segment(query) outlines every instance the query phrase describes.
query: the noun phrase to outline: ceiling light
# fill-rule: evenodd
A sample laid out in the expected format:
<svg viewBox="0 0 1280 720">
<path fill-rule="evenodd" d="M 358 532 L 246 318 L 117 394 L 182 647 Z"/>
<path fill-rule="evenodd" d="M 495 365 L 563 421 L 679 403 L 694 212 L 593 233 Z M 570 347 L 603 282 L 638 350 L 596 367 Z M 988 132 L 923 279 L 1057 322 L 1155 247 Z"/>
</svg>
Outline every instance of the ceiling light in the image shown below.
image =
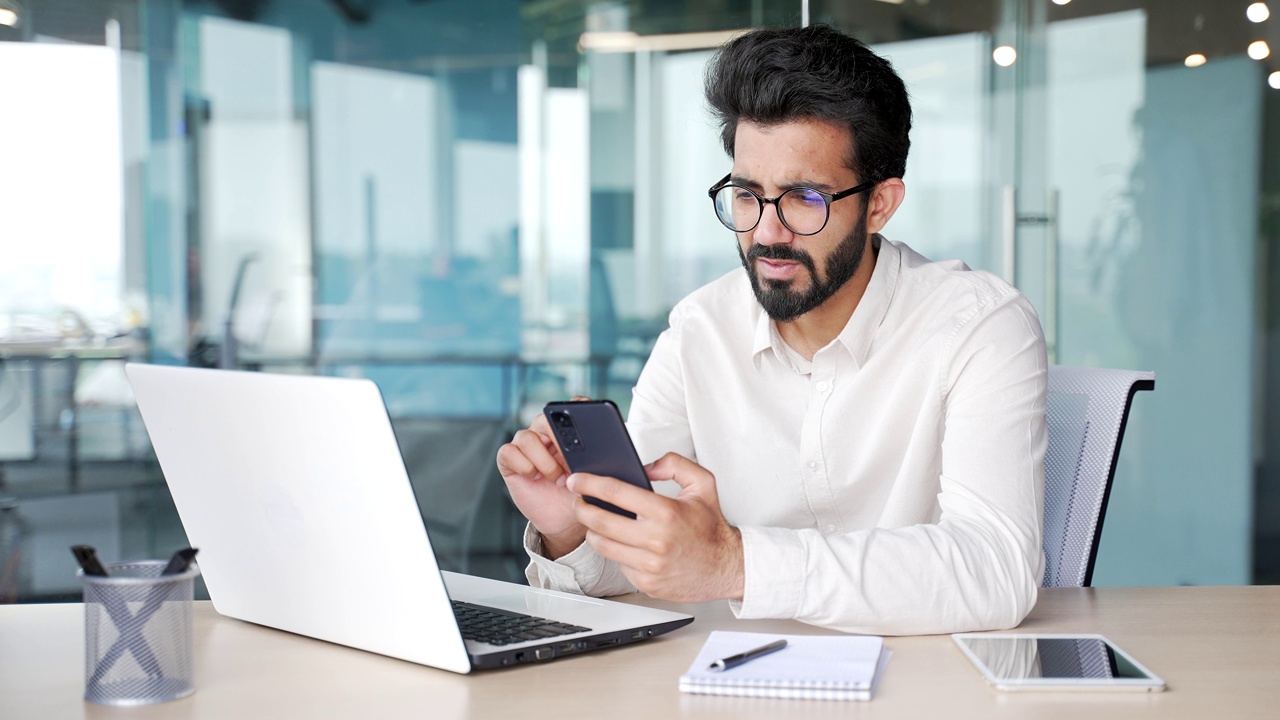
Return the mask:
<svg viewBox="0 0 1280 720">
<path fill-rule="evenodd" d="M 16 26 L 18 21 L 18 17 L 17 13 L 10 9 L 4 8 L 0 8 L 0 25 L 12 27 Z"/>
<path fill-rule="evenodd" d="M 1250 43 L 1247 49 L 1248 56 L 1255 60 L 1261 60 L 1267 58 L 1270 54 L 1270 50 L 1268 44 L 1264 41 L 1261 40 Z"/>
<path fill-rule="evenodd" d="M 1280 71 L 1274 71 L 1269 75 L 1268 79 L 1268 83 L 1271 88 L 1276 89 L 1280 89 Z"/>
<path fill-rule="evenodd" d="M 1260 23 L 1266 21 L 1270 15 L 1268 6 L 1263 2 L 1257 2 L 1248 6 L 1246 10 L 1246 15 L 1249 20 L 1255 23 Z"/>
<path fill-rule="evenodd" d="M 653 35 L 641 35 L 631 31 L 586 31 L 579 36 L 578 49 L 582 52 L 590 51 L 607 53 L 652 51 L 677 51 L 707 49 L 713 49 L 746 32 L 747 28 L 733 30 Z"/>
<path fill-rule="evenodd" d="M 1009 67 L 1017 60 L 1017 51 L 1011 46 L 1003 45 L 994 49 L 992 56 L 995 63 L 1001 67 Z"/>
<path fill-rule="evenodd" d="M 1184 63 L 1186 67 L 1192 68 L 1204 65 L 1207 61 L 1206 56 L 1197 52 L 1186 57 Z"/>
<path fill-rule="evenodd" d="M 1064 5 L 1068 4 L 1071 0 L 1053 0 L 1054 4 L 1059 5 Z"/>
</svg>

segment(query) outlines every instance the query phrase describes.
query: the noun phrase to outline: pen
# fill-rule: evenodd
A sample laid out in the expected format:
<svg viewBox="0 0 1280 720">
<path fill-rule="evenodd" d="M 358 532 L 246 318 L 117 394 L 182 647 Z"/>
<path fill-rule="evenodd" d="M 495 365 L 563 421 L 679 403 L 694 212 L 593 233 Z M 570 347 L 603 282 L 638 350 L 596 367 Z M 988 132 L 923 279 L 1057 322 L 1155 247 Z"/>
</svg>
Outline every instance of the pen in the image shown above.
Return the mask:
<svg viewBox="0 0 1280 720">
<path fill-rule="evenodd" d="M 709 670 L 718 671 L 724 671 L 771 653 L 781 650 L 787 646 L 787 641 L 782 638 L 766 645 L 715 661 L 709 666 Z"/>
<path fill-rule="evenodd" d="M 189 547 L 178 551 L 174 554 L 162 572 L 162 576 L 178 574 L 185 572 L 190 565 L 199 549 Z"/>
<path fill-rule="evenodd" d="M 99 559 L 94 548 L 88 545 L 76 545 L 71 547 L 71 551 L 85 574 L 86 575 L 101 577 L 106 577 L 108 574 Z"/>
</svg>

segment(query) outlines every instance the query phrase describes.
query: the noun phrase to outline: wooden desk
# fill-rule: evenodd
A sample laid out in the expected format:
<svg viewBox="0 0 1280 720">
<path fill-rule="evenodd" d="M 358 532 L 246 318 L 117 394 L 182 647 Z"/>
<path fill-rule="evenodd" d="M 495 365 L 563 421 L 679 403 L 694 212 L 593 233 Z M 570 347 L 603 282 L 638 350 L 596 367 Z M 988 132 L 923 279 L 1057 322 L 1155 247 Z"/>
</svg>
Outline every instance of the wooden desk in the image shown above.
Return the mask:
<svg viewBox="0 0 1280 720">
<path fill-rule="evenodd" d="M 83 609 L 81 605 L 0 606 L 0 717 L 6 718 L 413 718 L 439 720 L 454 718 L 585 718 L 665 720 L 681 717 L 712 718 L 1062 718 L 1072 720 L 1119 718 L 1207 719 L 1274 718 L 1280 714 L 1280 586 L 1047 589 L 1022 630 L 1104 633 L 1166 680 L 1170 690 L 1158 694 L 1049 693 L 1007 694 L 989 689 L 946 636 L 891 638 L 886 643 L 894 653 L 875 699 L 868 703 L 728 698 L 681 694 L 675 684 L 713 628 L 798 633 L 819 631 L 791 621 L 735 621 L 723 602 L 681 607 L 699 618 L 692 625 L 650 642 L 536 665 L 462 676 L 222 618 L 206 603 L 198 603 L 196 630 L 197 693 L 185 700 L 137 708 L 115 708 L 83 703 Z M 672 606 L 636 597 L 638 603 Z"/>
</svg>

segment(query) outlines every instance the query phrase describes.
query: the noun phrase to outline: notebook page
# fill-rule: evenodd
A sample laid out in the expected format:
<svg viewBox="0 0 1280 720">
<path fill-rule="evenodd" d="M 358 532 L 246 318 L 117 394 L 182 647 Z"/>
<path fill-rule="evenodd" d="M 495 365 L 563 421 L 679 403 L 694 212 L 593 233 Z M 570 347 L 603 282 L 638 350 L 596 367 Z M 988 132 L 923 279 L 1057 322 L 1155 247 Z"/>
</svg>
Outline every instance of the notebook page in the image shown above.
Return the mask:
<svg viewBox="0 0 1280 720">
<path fill-rule="evenodd" d="M 757 633 L 713 631 L 686 673 L 680 677 L 681 689 L 692 692 L 720 692 L 753 688 L 757 690 L 857 691 L 870 692 L 874 682 L 883 647 L 883 639 L 879 637 L 842 635 L 838 636 L 780 635 Z M 786 639 L 788 644 L 784 649 L 724 671 L 709 670 L 713 661 L 764 645 L 778 639 Z"/>
</svg>

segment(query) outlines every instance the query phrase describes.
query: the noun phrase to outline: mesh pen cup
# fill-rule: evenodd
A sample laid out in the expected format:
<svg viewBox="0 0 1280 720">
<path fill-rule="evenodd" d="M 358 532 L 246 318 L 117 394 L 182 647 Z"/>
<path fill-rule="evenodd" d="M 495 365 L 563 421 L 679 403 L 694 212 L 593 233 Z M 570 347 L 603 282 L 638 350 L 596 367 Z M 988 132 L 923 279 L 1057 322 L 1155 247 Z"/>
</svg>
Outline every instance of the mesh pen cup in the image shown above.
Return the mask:
<svg viewBox="0 0 1280 720">
<path fill-rule="evenodd" d="M 156 560 L 105 565 L 109 577 L 82 575 L 85 615 L 85 700 L 112 705 L 140 705 L 180 699 L 194 692 L 193 653 L 193 609 L 194 579 L 200 572 L 195 564 L 181 574 L 161 576 L 167 562 Z"/>
</svg>

